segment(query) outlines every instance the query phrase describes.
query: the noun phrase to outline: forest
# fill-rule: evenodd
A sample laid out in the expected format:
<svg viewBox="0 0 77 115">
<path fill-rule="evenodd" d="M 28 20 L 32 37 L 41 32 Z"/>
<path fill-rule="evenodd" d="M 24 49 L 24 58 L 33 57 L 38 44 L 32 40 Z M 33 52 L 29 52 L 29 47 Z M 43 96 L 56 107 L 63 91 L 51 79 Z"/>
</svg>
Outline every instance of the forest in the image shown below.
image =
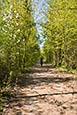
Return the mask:
<svg viewBox="0 0 77 115">
<path fill-rule="evenodd" d="M 0 98 L 4 97 L 3 96 L 3 92 L 2 89 L 6 89 L 6 87 L 10 87 L 14 85 L 16 81 L 16 77 L 20 74 L 28 72 L 30 72 L 32 67 L 36 65 L 42 56 L 44 59 L 44 63 L 47 64 L 51 64 L 51 67 L 60 69 L 61 70 L 69 72 L 76 73 L 77 69 L 77 1 L 75 0 L 49 0 L 43 1 L 47 3 L 46 9 L 43 14 L 45 19 L 45 21 L 39 20 L 39 22 L 35 21 L 34 17 L 35 11 L 34 9 L 39 7 L 41 6 L 35 5 L 35 1 L 40 1 L 38 0 L 0 0 Z M 37 27 L 37 23 L 38 23 L 41 28 L 41 31 L 42 41 L 39 35 Z M 2 111 L 2 104 L 0 104 L 0 111 Z M 40 48 L 41 41 L 43 44 L 42 48 Z"/>
<path fill-rule="evenodd" d="M 6 79 L 10 74 L 14 74 L 20 72 L 20 71 L 24 71 L 24 69 L 30 67 L 36 63 L 39 57 L 40 52 L 39 47 L 39 45 L 37 43 L 36 30 L 34 21 L 32 13 L 31 1 L 26 1 L 28 0 L 18 2 L 15 0 L 12 3 L 11 0 L 7 0 L 9 1 L 7 2 L 8 1 L 2 2 L 1 3 L 0 13 L 3 15 L 0 15 L 0 73 L 2 77 L 1 79 Z M 1 83 L 3 81 L 1 80 L 0 80 Z"/>
<path fill-rule="evenodd" d="M 77 14 L 76 16 L 77 10 L 77 1 L 73 0 L 69 1 L 71 0 L 66 1 L 64 0 L 56 0 L 52 2 L 50 1 L 49 0 L 48 11 L 46 14 L 46 16 L 47 22 L 44 24 L 42 24 L 43 28 L 43 33 L 46 37 L 47 39 L 45 41 L 43 49 L 46 60 L 48 63 L 52 63 L 53 66 L 59 66 L 57 67 L 61 66 L 66 69 L 70 70 L 72 69 L 76 69 L 77 63 Z"/>
</svg>

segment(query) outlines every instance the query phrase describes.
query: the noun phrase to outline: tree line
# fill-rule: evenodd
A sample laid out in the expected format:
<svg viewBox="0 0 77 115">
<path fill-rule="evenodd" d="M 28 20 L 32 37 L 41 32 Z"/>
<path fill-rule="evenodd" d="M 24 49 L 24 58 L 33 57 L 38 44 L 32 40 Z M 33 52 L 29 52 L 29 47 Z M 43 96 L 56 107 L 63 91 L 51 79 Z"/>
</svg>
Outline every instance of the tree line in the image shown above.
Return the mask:
<svg viewBox="0 0 77 115">
<path fill-rule="evenodd" d="M 68 70 L 75 69 L 76 69 L 77 65 L 77 14 L 76 16 L 77 12 L 77 1 L 73 0 L 66 0 L 68 1 L 62 0 L 48 0 L 48 6 L 46 14 L 45 12 L 46 22 L 42 23 L 41 24 L 41 25 L 43 29 L 43 34 L 45 38 L 45 41 L 43 49 L 42 48 L 44 56 L 47 63 L 51 63 L 53 66 L 58 67 L 62 67 Z"/>
<path fill-rule="evenodd" d="M 0 85 L 2 84 L 4 80 L 8 79 L 9 76 L 11 75 L 11 76 L 19 72 L 21 72 L 25 70 L 25 68 L 28 68 L 34 65 L 37 61 L 39 57 L 40 53 L 40 49 L 38 43 L 37 45 L 37 40 L 38 40 L 36 35 L 37 31 L 35 22 L 34 21 L 32 5 L 32 0 L 6 0 L 8 1 L 1 0 L 0 3 Z"/>
</svg>

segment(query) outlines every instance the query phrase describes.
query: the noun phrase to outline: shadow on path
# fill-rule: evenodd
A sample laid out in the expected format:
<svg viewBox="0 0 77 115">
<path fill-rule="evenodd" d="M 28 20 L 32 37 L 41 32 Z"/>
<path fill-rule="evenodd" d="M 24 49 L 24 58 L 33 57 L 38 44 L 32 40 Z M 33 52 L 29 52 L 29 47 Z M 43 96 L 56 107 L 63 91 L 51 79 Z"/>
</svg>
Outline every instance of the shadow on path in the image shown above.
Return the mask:
<svg viewBox="0 0 77 115">
<path fill-rule="evenodd" d="M 75 80 L 76 82 L 77 79 L 75 79 L 71 77 L 62 78 L 58 77 L 52 77 L 54 76 L 48 77 L 40 77 L 40 76 L 36 78 L 34 78 L 30 76 L 25 78 L 24 76 L 24 78 L 22 77 L 18 80 L 17 85 L 21 87 L 27 87 L 29 84 L 29 86 L 32 85 L 36 85 L 34 86 L 41 85 L 41 83 L 47 83 L 45 84 L 52 83 L 58 83 L 67 82 Z"/>
<path fill-rule="evenodd" d="M 70 74 L 59 72 L 58 70 L 47 65 L 46 65 L 42 67 L 38 66 L 33 67 L 31 72 L 29 73 L 23 73 L 23 74 L 18 76 L 17 79 L 17 84 L 14 89 L 16 91 L 15 94 L 16 95 L 6 97 L 1 101 L 4 103 L 4 107 L 5 107 L 3 115 L 45 115 L 49 114 L 50 111 L 50 115 L 55 115 L 54 114 L 58 115 L 57 113 L 61 114 L 62 115 L 62 112 L 65 112 L 68 107 L 70 112 L 71 110 L 70 106 L 72 105 L 73 110 L 72 113 L 76 112 L 77 113 L 77 106 L 76 108 L 77 100 L 77 79 L 74 78 L 74 76 Z M 65 114 L 72 115 L 77 115 L 77 114 L 74 114 L 70 114 L 69 112 Z M 64 106 L 64 110 L 63 108 Z M 75 83 L 74 81 L 75 80 Z"/>
<path fill-rule="evenodd" d="M 17 81 L 17 85 L 20 87 L 26 87 L 32 85 L 36 85 L 34 86 L 41 85 L 43 83 L 47 84 L 50 83 L 58 83 L 67 82 L 75 80 L 77 80 L 77 79 L 73 78 L 75 77 L 72 77 L 68 76 L 70 77 L 64 76 L 60 76 L 62 77 L 56 76 L 58 77 L 55 76 L 57 72 L 59 74 L 57 70 L 48 65 L 44 65 L 43 67 L 37 66 L 33 67 L 31 73 L 29 74 L 30 73 L 26 74 L 23 75 L 18 77 Z M 47 73 L 50 72 L 50 74 Z M 50 71 L 50 67 L 51 69 Z"/>
</svg>

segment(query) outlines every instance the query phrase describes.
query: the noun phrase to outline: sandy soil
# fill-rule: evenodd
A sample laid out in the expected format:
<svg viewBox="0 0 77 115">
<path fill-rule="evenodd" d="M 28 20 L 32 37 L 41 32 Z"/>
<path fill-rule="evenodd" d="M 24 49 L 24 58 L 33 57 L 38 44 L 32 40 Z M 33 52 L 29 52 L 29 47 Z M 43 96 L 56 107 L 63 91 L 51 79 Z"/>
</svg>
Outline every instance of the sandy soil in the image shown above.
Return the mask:
<svg viewBox="0 0 77 115">
<path fill-rule="evenodd" d="M 24 73 L 22 76 L 21 75 L 17 82 L 17 86 L 15 88 L 14 86 L 15 93 L 16 91 L 16 95 L 15 97 L 11 97 L 7 99 L 5 103 L 5 107 L 3 113 L 3 115 L 77 115 L 77 79 L 75 79 L 73 74 L 69 74 L 64 72 L 61 72 L 56 69 L 52 68 L 49 66 L 45 65 L 44 67 L 40 67 L 40 66 L 33 67 L 33 72 L 25 75 Z"/>
</svg>

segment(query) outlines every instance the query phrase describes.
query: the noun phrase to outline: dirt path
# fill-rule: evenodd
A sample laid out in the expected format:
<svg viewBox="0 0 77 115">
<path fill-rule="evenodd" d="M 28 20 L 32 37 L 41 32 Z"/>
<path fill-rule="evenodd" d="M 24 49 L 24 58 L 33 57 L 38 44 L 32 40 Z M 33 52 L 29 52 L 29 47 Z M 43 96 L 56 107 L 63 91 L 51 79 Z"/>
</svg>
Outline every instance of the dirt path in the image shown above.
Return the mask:
<svg viewBox="0 0 77 115">
<path fill-rule="evenodd" d="M 69 74 L 57 71 L 56 69 L 51 68 L 48 66 L 40 67 L 38 66 L 33 68 L 33 73 L 32 73 L 25 75 L 21 76 L 18 82 L 18 84 L 14 89 L 16 90 L 17 94 L 15 98 L 9 98 L 5 105 L 5 106 L 4 110 L 3 115 L 77 115 L 77 81 L 72 74 Z"/>
</svg>

